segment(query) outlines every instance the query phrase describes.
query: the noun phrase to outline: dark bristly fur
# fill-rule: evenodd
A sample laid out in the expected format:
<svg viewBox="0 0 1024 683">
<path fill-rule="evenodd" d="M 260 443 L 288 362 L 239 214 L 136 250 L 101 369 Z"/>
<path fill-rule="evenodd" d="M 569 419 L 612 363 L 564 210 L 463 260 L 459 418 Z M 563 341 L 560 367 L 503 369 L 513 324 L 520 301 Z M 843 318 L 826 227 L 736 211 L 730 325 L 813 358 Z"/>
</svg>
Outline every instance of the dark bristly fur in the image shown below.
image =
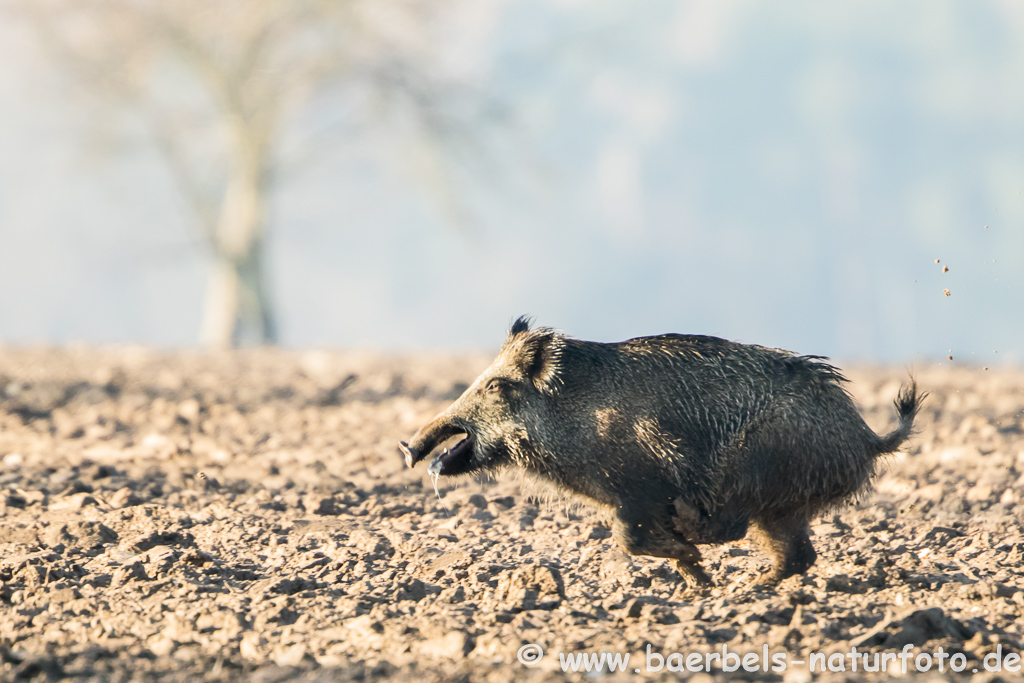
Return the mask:
<svg viewBox="0 0 1024 683">
<path fill-rule="evenodd" d="M 628 553 L 671 558 L 690 583 L 709 584 L 696 544 L 736 541 L 753 525 L 773 563 L 769 584 L 807 570 L 816 560 L 807 527 L 812 516 L 847 502 L 865 489 L 875 472 L 877 456 L 895 451 L 911 434 L 913 421 L 923 399 L 913 382 L 901 390 L 896 402 L 898 428 L 880 438 L 865 424 L 845 388 L 842 373 L 823 359 L 706 336 L 667 334 L 608 344 L 575 340 L 546 327 L 532 328 L 526 317 L 515 320 L 496 360 L 453 405 L 401 446 L 410 467 L 450 437 L 464 433 L 466 440 L 433 460 L 430 473 L 446 476 L 515 466 L 612 512 L 614 537 Z"/>
</svg>

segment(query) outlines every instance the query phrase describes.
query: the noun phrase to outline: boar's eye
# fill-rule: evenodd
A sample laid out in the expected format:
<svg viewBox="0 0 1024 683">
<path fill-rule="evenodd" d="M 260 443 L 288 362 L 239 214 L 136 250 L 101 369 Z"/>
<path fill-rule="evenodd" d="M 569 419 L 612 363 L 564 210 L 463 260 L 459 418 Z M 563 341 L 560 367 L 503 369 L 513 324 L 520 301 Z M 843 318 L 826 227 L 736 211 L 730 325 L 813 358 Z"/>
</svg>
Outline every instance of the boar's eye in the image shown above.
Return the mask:
<svg viewBox="0 0 1024 683">
<path fill-rule="evenodd" d="M 499 393 L 506 388 L 509 384 L 507 380 L 500 378 L 492 378 L 488 383 L 486 387 L 486 392 L 492 394 Z"/>
</svg>

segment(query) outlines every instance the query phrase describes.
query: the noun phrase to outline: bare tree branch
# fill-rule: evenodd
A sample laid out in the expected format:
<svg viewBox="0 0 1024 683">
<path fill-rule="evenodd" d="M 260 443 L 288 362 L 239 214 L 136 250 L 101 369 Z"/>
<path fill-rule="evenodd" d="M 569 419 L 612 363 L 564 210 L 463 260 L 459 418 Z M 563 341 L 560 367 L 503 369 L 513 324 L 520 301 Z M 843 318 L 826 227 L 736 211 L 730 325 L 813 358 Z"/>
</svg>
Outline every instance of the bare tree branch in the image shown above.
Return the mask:
<svg viewBox="0 0 1024 683">
<path fill-rule="evenodd" d="M 309 104 L 328 94 L 348 94 L 356 101 L 371 92 L 383 111 L 362 111 L 362 117 L 338 117 L 349 125 L 390 126 L 405 118 L 404 128 L 421 151 L 422 179 L 461 226 L 465 224 L 456 192 L 452 192 L 447 154 L 469 146 L 471 124 L 460 118 L 459 103 L 470 90 L 439 71 L 443 41 L 434 33 L 454 6 L 441 0 L 89 0 L 0 0 L 19 10 L 57 66 L 101 100 L 137 110 L 193 217 L 214 262 L 202 336 L 207 343 L 223 346 L 248 338 L 273 343 L 276 327 L 264 277 L 262 254 L 270 199 L 277 178 L 292 169 L 281 165 L 283 132 Z"/>
</svg>

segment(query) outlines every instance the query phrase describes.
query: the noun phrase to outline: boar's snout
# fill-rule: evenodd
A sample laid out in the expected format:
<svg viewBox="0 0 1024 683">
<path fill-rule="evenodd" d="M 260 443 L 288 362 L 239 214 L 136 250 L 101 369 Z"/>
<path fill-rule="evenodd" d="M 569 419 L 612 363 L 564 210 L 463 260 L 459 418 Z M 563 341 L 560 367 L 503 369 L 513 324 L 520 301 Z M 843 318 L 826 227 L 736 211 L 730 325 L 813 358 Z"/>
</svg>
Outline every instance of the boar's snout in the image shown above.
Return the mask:
<svg viewBox="0 0 1024 683">
<path fill-rule="evenodd" d="M 418 450 L 412 447 L 405 441 L 399 441 L 399 449 L 404 456 L 406 466 L 411 468 L 419 461 L 423 459 L 424 454 Z"/>
<path fill-rule="evenodd" d="M 450 410 L 436 418 L 429 424 L 417 432 L 408 443 L 400 441 L 399 448 L 403 455 L 407 466 L 411 467 L 431 454 L 438 446 L 451 437 L 462 434 L 464 438 L 450 448 L 446 448 L 433 459 L 428 470 L 434 476 L 449 476 L 468 473 L 480 469 L 482 464 L 477 455 L 476 440 L 471 431 L 464 426 L 460 418 L 453 418 Z"/>
<path fill-rule="evenodd" d="M 452 423 L 444 414 L 436 418 L 428 425 L 413 435 L 409 442 L 403 441 L 398 441 L 398 449 L 406 458 L 406 464 L 411 467 L 425 458 L 445 439 L 455 435 L 465 433 L 465 429 Z"/>
</svg>

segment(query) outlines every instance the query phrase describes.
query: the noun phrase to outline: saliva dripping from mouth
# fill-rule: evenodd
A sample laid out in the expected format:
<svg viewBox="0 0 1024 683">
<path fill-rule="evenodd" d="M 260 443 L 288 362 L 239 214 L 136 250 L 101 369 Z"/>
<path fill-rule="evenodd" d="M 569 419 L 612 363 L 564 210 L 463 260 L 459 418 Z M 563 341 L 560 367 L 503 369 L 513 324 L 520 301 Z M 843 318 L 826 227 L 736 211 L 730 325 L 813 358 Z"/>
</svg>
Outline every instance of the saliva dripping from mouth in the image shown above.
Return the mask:
<svg viewBox="0 0 1024 683">
<path fill-rule="evenodd" d="M 431 478 L 436 495 L 447 517 L 450 519 L 451 516 L 439 493 L 438 484 L 438 480 L 440 476 L 440 473 L 434 471 L 430 471 L 429 474 Z M 442 457 L 448 453 L 448 449 L 446 447 L 443 452 Z"/>
</svg>

